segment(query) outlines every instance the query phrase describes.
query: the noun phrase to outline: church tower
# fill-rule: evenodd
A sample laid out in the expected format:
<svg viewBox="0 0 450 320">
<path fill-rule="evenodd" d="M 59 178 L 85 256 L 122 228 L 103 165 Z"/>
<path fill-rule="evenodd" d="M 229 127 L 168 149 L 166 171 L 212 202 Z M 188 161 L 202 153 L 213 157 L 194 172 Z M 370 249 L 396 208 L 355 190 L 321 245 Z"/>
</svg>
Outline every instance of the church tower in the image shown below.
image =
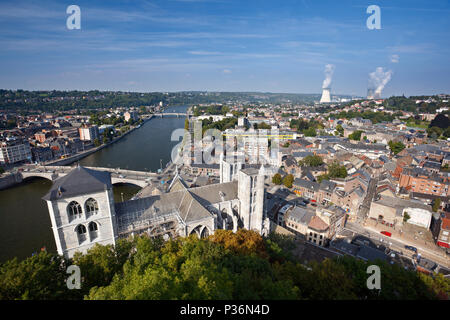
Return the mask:
<svg viewBox="0 0 450 320">
<path fill-rule="evenodd" d="M 241 203 L 240 213 L 239 214 L 240 218 L 243 223 L 245 228 L 249 230 L 254 230 L 260 234 L 263 234 L 264 208 L 265 195 L 264 184 L 265 174 L 263 165 L 259 170 L 254 168 L 248 168 L 240 170 L 238 174 L 238 197 Z"/>
<path fill-rule="evenodd" d="M 77 167 L 65 176 L 56 180 L 50 190 L 43 198 L 47 203 L 58 254 L 71 259 L 76 251 L 84 253 L 97 243 L 104 245 L 110 244 L 115 245 L 117 230 L 111 179 L 110 172 L 97 171 L 81 167 Z"/>
<path fill-rule="evenodd" d="M 243 166 L 241 162 L 236 162 L 230 163 L 226 161 L 225 161 L 223 153 L 220 156 L 220 183 L 224 183 L 234 181 L 238 179 L 238 173 L 242 168 Z"/>
</svg>

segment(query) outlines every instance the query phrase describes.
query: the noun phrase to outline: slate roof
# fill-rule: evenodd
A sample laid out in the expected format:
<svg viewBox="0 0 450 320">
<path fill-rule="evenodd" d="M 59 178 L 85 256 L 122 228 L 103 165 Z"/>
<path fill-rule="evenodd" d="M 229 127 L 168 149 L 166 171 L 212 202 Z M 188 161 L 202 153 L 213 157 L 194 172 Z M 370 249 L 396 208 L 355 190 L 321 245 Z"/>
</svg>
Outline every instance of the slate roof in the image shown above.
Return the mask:
<svg viewBox="0 0 450 320">
<path fill-rule="evenodd" d="M 288 218 L 293 221 L 300 223 L 307 226 L 310 222 L 311 219 L 314 215 L 315 214 L 303 208 L 299 207 L 294 207 L 289 213 Z"/>
<path fill-rule="evenodd" d="M 294 186 L 297 186 L 306 188 L 310 190 L 317 191 L 319 190 L 319 183 L 315 182 L 307 181 L 309 180 L 300 179 L 296 178 L 294 181 Z"/>
<path fill-rule="evenodd" d="M 301 151 L 297 152 L 293 152 L 292 155 L 294 158 L 305 158 L 307 156 L 313 155 L 313 153 L 311 152 L 304 151 Z"/>
<path fill-rule="evenodd" d="M 319 187 L 320 189 L 329 192 L 333 192 L 333 191 L 336 187 L 337 184 L 328 180 L 322 180 Z"/>
<path fill-rule="evenodd" d="M 54 200 L 77 196 L 84 194 L 104 191 L 112 188 L 111 177 L 110 172 L 93 170 L 80 166 L 71 171 L 65 176 L 58 179 L 54 182 L 52 187 L 46 195 L 41 199 L 46 200 Z"/>
<path fill-rule="evenodd" d="M 367 261 L 373 261 L 378 259 L 383 260 L 388 260 L 388 258 L 386 254 L 380 250 L 364 245 L 360 245 L 358 252 L 356 256 L 357 257 Z"/>
<path fill-rule="evenodd" d="M 196 221 L 212 217 L 212 214 L 205 208 L 212 204 L 230 200 L 237 199 L 237 181 L 233 181 L 228 183 L 214 184 L 195 188 L 173 191 L 159 195 L 137 199 L 115 204 L 116 215 L 120 218 L 120 216 L 132 213 L 140 214 L 141 219 L 167 215 L 172 212 L 178 212 L 181 219 L 185 222 Z"/>
</svg>

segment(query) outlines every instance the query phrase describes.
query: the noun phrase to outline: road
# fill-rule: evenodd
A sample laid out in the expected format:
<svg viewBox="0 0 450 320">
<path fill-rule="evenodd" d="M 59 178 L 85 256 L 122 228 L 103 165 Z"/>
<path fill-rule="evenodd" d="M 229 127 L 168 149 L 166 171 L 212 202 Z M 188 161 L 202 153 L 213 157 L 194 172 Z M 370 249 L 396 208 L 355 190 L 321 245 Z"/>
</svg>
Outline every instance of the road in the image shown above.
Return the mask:
<svg viewBox="0 0 450 320">
<path fill-rule="evenodd" d="M 412 258 L 413 252 L 405 249 L 405 245 L 411 245 L 417 248 L 419 253 L 424 257 L 433 261 L 446 268 L 450 268 L 449 259 L 432 251 L 428 249 L 423 248 L 413 243 L 408 243 L 403 241 L 399 239 L 395 239 L 384 235 L 378 231 L 368 227 L 364 227 L 358 224 L 347 222 L 344 229 L 348 230 L 360 235 L 370 238 L 373 242 L 382 244 L 387 247 L 391 248 L 402 253 L 402 255 Z"/>
</svg>

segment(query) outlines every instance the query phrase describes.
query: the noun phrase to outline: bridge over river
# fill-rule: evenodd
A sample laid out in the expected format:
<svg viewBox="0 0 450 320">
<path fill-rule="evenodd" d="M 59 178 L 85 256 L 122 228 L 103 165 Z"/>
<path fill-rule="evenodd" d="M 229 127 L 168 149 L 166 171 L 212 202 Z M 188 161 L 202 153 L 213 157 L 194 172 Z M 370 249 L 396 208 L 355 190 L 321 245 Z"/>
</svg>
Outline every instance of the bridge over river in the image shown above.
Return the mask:
<svg viewBox="0 0 450 320">
<path fill-rule="evenodd" d="M 166 167 L 162 173 L 156 173 L 152 172 L 128 170 L 119 168 L 89 167 L 85 167 L 87 168 L 100 171 L 106 171 L 111 173 L 112 184 L 118 184 L 120 183 L 137 185 L 142 188 L 152 183 L 158 183 L 162 177 L 169 174 L 173 169 L 173 164 Z M 75 168 L 74 167 L 64 166 L 50 166 L 26 165 L 16 173 L 23 179 L 38 177 L 44 178 L 53 181 L 64 176 Z"/>
<path fill-rule="evenodd" d="M 171 112 L 173 113 L 167 112 L 169 113 L 156 113 L 152 114 L 153 116 L 160 117 L 172 116 L 181 117 L 189 117 L 192 115 L 189 113 L 179 113 Z"/>
</svg>

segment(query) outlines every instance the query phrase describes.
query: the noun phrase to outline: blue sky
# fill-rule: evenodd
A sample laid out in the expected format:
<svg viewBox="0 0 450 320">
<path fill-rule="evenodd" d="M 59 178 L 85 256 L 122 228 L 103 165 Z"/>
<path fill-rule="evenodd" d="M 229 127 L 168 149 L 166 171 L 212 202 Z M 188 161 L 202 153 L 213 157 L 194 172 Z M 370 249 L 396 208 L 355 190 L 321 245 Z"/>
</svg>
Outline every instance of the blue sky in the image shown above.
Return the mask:
<svg viewBox="0 0 450 320">
<path fill-rule="evenodd" d="M 369 74 L 379 67 L 392 71 L 392 77 L 383 90 L 383 96 L 450 93 L 450 44 L 449 40 L 450 20 L 450 1 L 325 1 L 321 0 L 239 1 L 212 0 L 104 1 L 2 1 L 0 7 L 0 88 L 39 90 L 61 89 L 143 91 L 179 91 L 186 90 L 320 93 L 326 64 L 333 64 L 335 68 L 331 86 L 334 94 L 366 95 Z M 66 26 L 66 7 L 76 3 L 81 9 L 81 30 L 68 30 Z M 367 7 L 373 3 L 381 7 L 381 30 L 370 30 L 366 27 Z"/>
</svg>

